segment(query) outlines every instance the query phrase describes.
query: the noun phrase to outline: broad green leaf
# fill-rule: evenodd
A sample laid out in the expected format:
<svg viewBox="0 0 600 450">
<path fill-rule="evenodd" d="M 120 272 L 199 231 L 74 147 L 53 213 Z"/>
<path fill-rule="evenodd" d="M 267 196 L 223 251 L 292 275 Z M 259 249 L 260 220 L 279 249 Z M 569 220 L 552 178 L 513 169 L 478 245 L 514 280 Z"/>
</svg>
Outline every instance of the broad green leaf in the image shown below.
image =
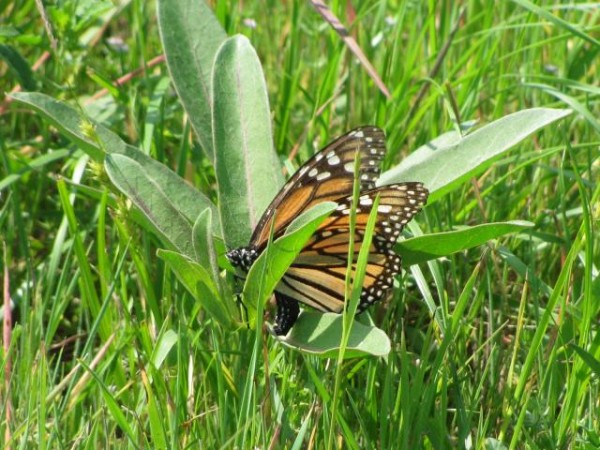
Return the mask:
<svg viewBox="0 0 600 450">
<path fill-rule="evenodd" d="M 154 183 L 145 188 L 152 191 L 156 185 L 166 197 L 179 214 L 183 215 L 189 223 L 194 223 L 202 211 L 210 208 L 215 219 L 212 224 L 212 232 L 214 236 L 221 238 L 221 229 L 216 207 L 209 198 L 189 184 L 176 173 L 166 166 L 128 144 L 114 149 L 113 153 L 136 162 L 132 167 L 141 170 L 141 174 L 123 173 L 127 178 L 135 176 L 141 180 L 148 179 Z M 140 207 L 146 203 L 138 204 L 141 199 L 136 197 L 128 197 L 142 212 L 146 211 Z"/>
<path fill-rule="evenodd" d="M 327 216 L 338 206 L 335 202 L 325 201 L 315 205 L 302 213 L 290 223 L 285 232 L 286 235 L 291 235 L 307 226 L 311 226 L 314 221 Z"/>
<path fill-rule="evenodd" d="M 177 344 L 178 337 L 176 332 L 172 330 L 168 330 L 160 335 L 159 339 L 156 344 L 153 351 L 152 358 L 152 363 L 156 369 L 160 369 L 164 361 L 173 347 Z"/>
<path fill-rule="evenodd" d="M 294 348 L 326 358 L 337 358 L 342 337 L 343 323 L 343 315 L 333 313 L 322 313 L 303 310 L 299 317 L 286 338 L 277 338 L 280 342 L 287 346 Z M 386 356 L 390 351 L 391 347 L 389 339 L 385 333 L 379 328 L 354 321 L 344 355 L 344 359 L 370 355 L 379 356 Z"/>
<path fill-rule="evenodd" d="M 216 287 L 219 291 L 221 298 L 231 298 L 231 293 L 226 283 L 222 283 L 219 273 L 220 269 L 217 254 L 216 244 L 223 243 L 213 238 L 212 229 L 212 210 L 207 208 L 198 217 L 193 227 L 192 237 L 195 260 L 197 262 L 209 272 Z M 237 315 L 237 309 L 233 303 L 227 301 L 224 306 L 229 307 L 229 314 L 233 316 Z M 221 254 L 225 253 L 225 249 L 218 249 Z"/>
<path fill-rule="evenodd" d="M 210 208 L 216 212 L 216 208 L 210 200 L 187 183 L 178 175 L 166 166 L 123 141 L 118 135 L 84 115 L 82 111 L 45 95 L 34 92 L 21 92 L 12 95 L 14 99 L 29 106 L 38 112 L 92 158 L 97 161 L 104 161 L 105 154 L 118 153 L 124 155 L 138 163 L 141 170 L 148 178 L 154 180 L 180 213 L 182 213 L 192 224 L 203 209 Z M 130 197 L 131 201 L 142 211 L 143 202 L 138 197 Z M 213 232 L 216 236 L 220 236 L 220 224 L 216 216 Z M 128 178 L 130 174 L 124 173 L 124 177 Z M 85 132 L 85 128 L 89 128 L 89 132 Z"/>
<path fill-rule="evenodd" d="M 202 147 L 213 162 L 214 158 L 211 117 L 211 81 L 213 62 L 218 48 L 227 37 L 226 33 L 204 0 L 158 0 L 158 21 L 160 34 L 170 74 L 176 90 L 188 115 Z"/>
<path fill-rule="evenodd" d="M 37 93 L 14 93 L 13 98 L 37 111 L 92 158 L 99 162 L 104 161 L 105 154 L 118 153 L 124 155 L 138 163 L 141 170 L 146 177 L 156 182 L 178 211 L 184 215 L 191 224 L 196 220 L 201 211 L 207 208 L 213 209 L 214 224 L 213 234 L 217 236 L 221 235 L 219 218 L 216 214 L 216 208 L 208 198 L 188 184 L 169 168 L 140 151 L 136 148 L 127 144 L 116 134 L 105 127 L 86 117 L 82 111 L 43 94 Z M 133 203 L 142 211 L 145 202 L 136 197 L 130 197 Z M 125 179 L 131 174 L 124 173 Z M 83 132 L 87 127 L 89 132 Z"/>
<path fill-rule="evenodd" d="M 83 112 L 41 93 L 31 92 L 12 93 L 11 95 L 15 100 L 30 107 L 39 113 L 77 145 L 93 159 L 99 162 L 102 161 L 105 155 L 105 149 L 103 149 L 101 143 L 107 148 L 122 147 L 124 143 L 119 136 L 85 116 Z M 93 133 L 98 138 L 99 142 L 92 139 L 91 134 L 83 131 L 91 124 Z"/>
<path fill-rule="evenodd" d="M 436 149 L 451 146 L 457 144 L 462 138 L 461 134 L 453 130 L 444 133 L 440 135 L 413 151 L 407 158 L 411 158 L 413 154 L 418 154 L 422 152 L 425 152 L 429 149 Z"/>
<path fill-rule="evenodd" d="M 311 208 L 296 219 L 304 224 L 301 227 L 293 223 L 287 228 L 292 231 L 273 242 L 261 253 L 250 269 L 243 289 L 244 299 L 249 316 L 250 328 L 254 327 L 258 302 L 266 303 L 272 294 L 277 284 L 299 253 L 325 218 L 335 210 L 338 204 L 331 202 L 323 202 Z"/>
<path fill-rule="evenodd" d="M 539 129 L 570 114 L 572 110 L 563 110 L 543 108 L 533 108 L 508 115 L 469 134 L 453 145 L 436 147 L 432 146 L 421 147 L 418 152 L 413 152 L 396 167 L 384 173 L 378 181 L 378 185 L 383 185 L 406 181 L 422 181 L 431 192 L 429 203 L 433 202 L 459 186 L 472 177 L 481 173 L 493 164 L 493 161 L 523 139 Z"/>
<path fill-rule="evenodd" d="M 248 243 L 251 233 L 263 212 L 283 184 L 281 165 L 273 148 L 270 111 L 265 81 L 257 54 L 246 37 L 236 36 L 225 41 L 217 53 L 213 75 L 213 111 L 215 163 L 221 217 L 226 242 L 230 248 L 239 247 Z"/>
<path fill-rule="evenodd" d="M 228 328 L 234 328 L 234 321 L 237 321 L 237 311 L 234 317 L 231 312 L 236 310 L 234 305 L 227 305 L 223 302 L 232 302 L 232 298 L 221 298 L 219 291 L 207 269 L 186 256 L 173 251 L 163 250 L 158 250 L 157 254 L 166 263 L 189 292 L 196 298 L 213 319 Z"/>
<path fill-rule="evenodd" d="M 204 267 L 210 269 L 213 279 L 217 280 L 219 270 L 214 245 L 214 241 L 212 235 L 212 211 L 208 208 L 200 213 L 193 227 L 193 233 L 192 237 L 194 253 L 194 259 Z"/>
<path fill-rule="evenodd" d="M 424 262 L 482 245 L 488 241 L 507 234 L 520 232 L 535 225 L 531 222 L 523 221 L 504 222 L 490 223 L 453 231 L 429 234 L 401 241 L 396 244 L 395 249 L 403 258 L 403 264 L 407 266 Z"/>
<path fill-rule="evenodd" d="M 121 154 L 111 154 L 106 157 L 105 167 L 108 175 L 117 188 L 133 201 L 136 206 L 140 209 L 153 226 L 172 247 L 180 252 L 189 256 L 193 256 L 192 235 L 192 226 L 190 222 L 174 204 L 163 188 L 164 180 L 152 178 L 150 174 L 143 170 L 143 166 L 133 159 Z"/>
</svg>

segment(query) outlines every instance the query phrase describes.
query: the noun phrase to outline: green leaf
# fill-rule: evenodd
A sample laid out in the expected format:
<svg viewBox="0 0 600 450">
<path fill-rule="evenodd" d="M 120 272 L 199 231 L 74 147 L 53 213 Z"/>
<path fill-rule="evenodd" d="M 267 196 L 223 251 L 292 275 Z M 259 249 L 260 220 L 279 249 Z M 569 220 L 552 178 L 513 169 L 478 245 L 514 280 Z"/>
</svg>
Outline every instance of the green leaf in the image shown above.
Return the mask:
<svg viewBox="0 0 600 450">
<path fill-rule="evenodd" d="M 323 220 L 338 206 L 337 203 L 329 201 L 325 201 L 311 207 L 302 213 L 291 222 L 285 231 L 285 235 L 291 235 L 307 226 L 313 226 L 315 220 Z"/>
<path fill-rule="evenodd" d="M 154 348 L 152 356 L 152 362 L 155 368 L 159 369 L 171 350 L 175 345 L 177 343 L 178 337 L 176 332 L 172 330 L 167 330 L 162 334 L 160 335 L 159 339 Z"/>
<path fill-rule="evenodd" d="M 569 347 L 573 349 L 590 369 L 597 375 L 595 376 L 600 376 L 600 360 L 596 359 L 593 355 L 585 350 L 579 346 L 575 344 L 569 343 Z"/>
<path fill-rule="evenodd" d="M 509 221 L 484 224 L 453 231 L 430 234 L 409 239 L 396 243 L 395 250 L 403 257 L 403 264 L 407 266 L 424 262 L 482 245 L 488 241 L 507 234 L 520 232 L 535 225 L 531 222 L 523 221 Z"/>
<path fill-rule="evenodd" d="M 139 181 L 149 180 L 153 182 L 145 188 L 151 192 L 158 186 L 161 192 L 168 200 L 177 213 L 183 215 L 189 223 L 194 223 L 200 214 L 207 209 L 212 210 L 212 215 L 215 219 L 212 224 L 212 231 L 213 235 L 220 238 L 222 233 L 216 207 L 211 200 L 188 183 L 168 167 L 145 154 L 133 146 L 125 145 L 113 149 L 112 153 L 120 155 L 123 161 L 127 159 L 138 164 L 130 164 L 130 169 L 140 171 L 140 173 L 126 172 L 121 174 L 127 178 L 137 177 Z M 132 202 L 145 214 L 146 202 L 137 197 L 129 197 Z M 113 181 L 110 172 L 109 177 Z M 128 180 L 121 180 L 121 183 Z"/>
<path fill-rule="evenodd" d="M 213 76 L 213 110 L 215 165 L 219 197 L 219 205 L 226 243 L 231 248 L 239 247 L 248 243 L 251 233 L 263 212 L 283 184 L 281 165 L 273 148 L 270 112 L 265 81 L 257 54 L 246 37 L 236 36 L 225 41 L 217 53 Z"/>
<path fill-rule="evenodd" d="M 509 447 L 499 440 L 498 440 L 494 438 L 488 437 L 484 439 L 484 443 L 483 450 L 507 450 Z"/>
<path fill-rule="evenodd" d="M 130 168 L 135 168 L 142 174 L 122 173 L 120 178 L 118 174 L 108 173 L 111 179 L 118 187 L 128 185 L 128 178 L 135 177 L 139 181 L 146 178 L 155 182 L 176 210 L 185 216 L 189 222 L 193 223 L 201 212 L 207 208 L 212 208 L 215 219 L 212 233 L 217 236 L 221 236 L 220 223 L 216 214 L 216 208 L 208 198 L 188 184 L 172 170 L 140 151 L 136 148 L 125 143 L 119 136 L 108 129 L 85 116 L 82 111 L 63 103 L 43 94 L 35 93 L 14 93 L 13 98 L 37 111 L 92 158 L 99 162 L 104 160 L 106 154 L 116 153 L 135 161 L 139 165 L 129 165 Z M 147 203 L 145 199 L 135 196 L 129 196 L 130 200 L 144 213 Z M 166 235 L 159 225 L 157 229 L 162 236 Z M 127 196 L 127 191 L 121 191 Z M 152 185 L 145 188 L 151 189 Z M 152 217 L 147 218 L 152 222 Z"/>
<path fill-rule="evenodd" d="M 10 94 L 15 100 L 30 107 L 39 113 L 77 145 L 93 159 L 99 162 L 103 160 L 105 151 L 100 143 L 103 143 L 106 148 L 113 148 L 125 145 L 119 136 L 101 125 L 86 117 L 81 110 L 77 110 L 65 103 L 61 102 L 43 94 L 32 92 L 21 92 Z M 90 127 L 94 133 L 87 133 L 83 130 Z M 98 140 L 93 140 L 92 135 L 96 136 Z"/>
<path fill-rule="evenodd" d="M 457 131 L 452 130 L 444 133 L 440 135 L 413 151 L 408 157 L 411 158 L 412 154 L 424 152 L 428 149 L 434 149 L 452 146 L 460 142 L 462 138 L 461 134 Z"/>
<path fill-rule="evenodd" d="M 105 167 L 108 175 L 117 188 L 132 200 L 168 244 L 180 252 L 189 256 L 193 256 L 192 235 L 192 227 L 190 222 L 180 211 L 163 189 L 164 180 L 152 178 L 150 174 L 146 173 L 138 162 L 126 156 L 119 154 L 111 154 L 106 157 Z"/>
<path fill-rule="evenodd" d="M 219 268 L 218 266 L 211 229 L 212 229 L 212 211 L 208 208 L 200 213 L 193 227 L 193 233 L 192 237 L 194 253 L 194 259 L 204 267 L 209 268 L 215 281 L 218 277 Z"/>
<path fill-rule="evenodd" d="M 396 167 L 384 173 L 378 181 L 378 185 L 383 185 L 406 181 L 422 181 L 431 193 L 429 200 L 430 204 L 460 186 L 469 179 L 484 171 L 493 164 L 493 161 L 523 139 L 539 129 L 570 114 L 572 110 L 565 110 L 542 108 L 533 108 L 508 115 L 469 134 L 456 143 L 446 146 L 426 146 L 411 154 Z"/>
<path fill-rule="evenodd" d="M 232 328 L 235 326 L 234 322 L 237 318 L 236 308 L 230 297 L 221 299 L 219 291 L 207 269 L 186 256 L 173 251 L 163 250 L 158 250 L 157 255 L 168 265 L 188 291 L 196 298 L 213 319 L 228 328 Z M 230 302 L 229 305 L 224 302 Z"/>
<path fill-rule="evenodd" d="M 333 313 L 322 313 L 303 310 L 299 317 L 286 338 L 277 338 L 280 342 L 287 346 L 325 358 L 337 358 L 342 337 L 343 325 L 343 315 Z M 385 356 L 390 352 L 391 346 L 389 339 L 383 331 L 374 326 L 369 326 L 354 320 L 344 355 L 344 359 L 371 355 L 378 356 Z"/>
<path fill-rule="evenodd" d="M 176 90 L 188 115 L 201 145 L 211 160 L 214 160 L 211 118 L 211 80 L 214 57 L 219 47 L 228 36 L 204 0 L 158 0 L 158 24 L 168 67 Z"/>
<path fill-rule="evenodd" d="M 0 58 L 4 59 L 9 67 L 15 72 L 21 86 L 25 90 L 32 90 L 36 89 L 36 84 L 33 72 L 27 61 L 14 47 L 2 44 L 0 44 Z"/>
<path fill-rule="evenodd" d="M 264 305 L 272 294 L 277 284 L 302 249 L 325 218 L 329 216 L 338 205 L 332 202 L 323 202 L 311 208 L 296 219 L 302 226 L 292 223 L 288 228 L 289 232 L 269 245 L 259 256 L 250 269 L 244 286 L 243 293 L 249 319 L 249 324 L 252 329 L 255 324 L 257 306 L 261 301 Z"/>
<path fill-rule="evenodd" d="M 221 298 L 231 298 L 231 293 L 227 284 L 221 282 L 220 271 L 215 243 L 212 232 L 212 213 L 211 209 L 205 209 L 198 217 L 193 228 L 192 237 L 195 259 L 202 267 L 206 268 L 212 278 L 213 282 L 219 291 Z M 229 307 L 229 315 L 235 316 L 237 313 L 237 309 L 233 303 L 226 301 L 224 306 Z M 225 253 L 225 249 L 219 249 L 220 253 Z"/>
</svg>

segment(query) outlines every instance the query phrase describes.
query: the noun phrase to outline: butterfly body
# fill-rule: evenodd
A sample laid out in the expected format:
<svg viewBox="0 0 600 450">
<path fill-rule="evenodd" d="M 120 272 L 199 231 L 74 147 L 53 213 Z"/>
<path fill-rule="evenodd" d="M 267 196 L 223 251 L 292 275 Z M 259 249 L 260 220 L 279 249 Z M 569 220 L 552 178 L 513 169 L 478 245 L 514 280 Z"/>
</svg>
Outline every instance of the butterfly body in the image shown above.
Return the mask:
<svg viewBox="0 0 600 450">
<path fill-rule="evenodd" d="M 248 272 L 254 261 L 258 258 L 259 254 L 256 249 L 249 247 L 242 247 L 231 250 L 225 255 L 235 267 L 238 267 L 244 271 L 244 272 Z"/>
<path fill-rule="evenodd" d="M 369 217 L 376 198 L 379 197 L 376 225 L 372 240 L 363 289 L 358 308 L 358 313 L 386 296 L 393 284 L 393 277 L 400 272 L 400 258 L 392 248 L 403 227 L 425 204 L 428 192 L 421 183 L 411 182 L 375 187 L 375 181 L 379 175 L 379 165 L 385 153 L 385 140 L 383 131 L 375 127 L 360 127 L 338 138 L 312 157 L 294 174 L 267 208 L 253 232 L 249 246 L 232 250 L 226 254 L 232 264 L 246 272 L 266 246 L 273 221 L 274 239 L 280 237 L 294 218 L 314 205 L 326 201 L 338 202 L 336 210 L 326 218 L 302 250 L 276 287 L 275 294 L 278 308 L 274 330 L 277 335 L 286 335 L 299 314 L 299 302 L 324 312 L 342 312 L 344 307 L 345 278 L 348 266 L 348 250 L 356 153 L 360 157 L 358 178 L 360 185 L 360 194 L 357 206 L 353 255 L 353 271 Z"/>
</svg>

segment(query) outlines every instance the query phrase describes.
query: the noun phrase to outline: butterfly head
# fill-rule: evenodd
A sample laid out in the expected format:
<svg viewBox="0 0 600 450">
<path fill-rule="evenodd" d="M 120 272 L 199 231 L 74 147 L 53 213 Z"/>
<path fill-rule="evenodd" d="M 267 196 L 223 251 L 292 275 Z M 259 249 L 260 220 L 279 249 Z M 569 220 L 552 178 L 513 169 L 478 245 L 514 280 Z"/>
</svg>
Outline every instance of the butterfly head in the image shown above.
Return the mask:
<svg viewBox="0 0 600 450">
<path fill-rule="evenodd" d="M 250 268 L 258 256 L 258 252 L 254 248 L 250 247 L 241 247 L 232 250 L 226 253 L 226 256 L 233 266 L 241 268 L 244 272 L 248 272 Z"/>
</svg>

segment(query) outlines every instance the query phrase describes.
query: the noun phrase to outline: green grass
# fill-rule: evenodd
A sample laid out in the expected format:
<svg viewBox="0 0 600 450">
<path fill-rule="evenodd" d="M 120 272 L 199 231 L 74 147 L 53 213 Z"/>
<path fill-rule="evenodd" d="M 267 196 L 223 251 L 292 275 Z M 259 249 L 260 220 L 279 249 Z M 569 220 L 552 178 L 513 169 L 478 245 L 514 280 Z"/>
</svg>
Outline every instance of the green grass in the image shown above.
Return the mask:
<svg viewBox="0 0 600 450">
<path fill-rule="evenodd" d="M 3 300 L 13 299 L 12 328 L 5 326 L 2 356 L 0 441 L 14 448 L 321 448 L 330 443 L 348 448 L 598 448 L 600 444 L 600 349 L 599 130 L 599 10 L 593 4 L 519 0 L 492 5 L 485 2 L 377 2 L 329 3 L 392 93 L 388 101 L 329 25 L 305 2 L 215 2 L 212 8 L 228 35 L 245 34 L 260 56 L 269 95 L 274 145 L 283 163 L 294 151 L 293 168 L 331 139 L 360 124 L 375 124 L 386 130 L 388 150 L 384 169 L 390 169 L 416 149 L 444 133 L 477 122 L 477 127 L 531 107 L 572 108 L 574 113 L 525 139 L 485 170 L 436 199 L 415 220 L 425 235 L 465 226 L 524 219 L 535 223 L 534 229 L 491 240 L 487 244 L 408 268 L 391 302 L 370 308 L 376 324 L 388 334 L 393 346 L 388 358 L 323 359 L 288 349 L 261 330 L 232 329 L 207 311 L 185 288 L 158 250 L 166 247 L 109 180 L 99 157 L 104 154 L 93 128 L 81 126 L 78 144 L 26 105 L 3 98 L 0 104 L 0 229 Z M 0 56 L 11 64 L 0 66 L 0 86 L 7 94 L 19 84 L 72 105 L 173 170 L 207 197 L 185 199 L 192 207 L 209 199 L 217 203 L 216 173 L 192 130 L 196 119 L 185 116 L 164 62 L 151 66 L 116 88 L 113 81 L 144 66 L 162 52 L 154 4 L 134 0 L 118 10 L 108 2 L 70 3 L 45 10 L 56 48 L 33 0 L 21 0 L 1 7 Z M 211 235 L 205 221 L 193 230 L 197 239 Z M 127 45 L 126 51 L 109 43 L 108 37 L 121 37 Z M 28 69 L 48 50 L 50 57 L 34 72 Z M 333 401 L 337 373 L 341 396 Z M 107 87 L 108 95 L 93 97 Z"/>
</svg>

